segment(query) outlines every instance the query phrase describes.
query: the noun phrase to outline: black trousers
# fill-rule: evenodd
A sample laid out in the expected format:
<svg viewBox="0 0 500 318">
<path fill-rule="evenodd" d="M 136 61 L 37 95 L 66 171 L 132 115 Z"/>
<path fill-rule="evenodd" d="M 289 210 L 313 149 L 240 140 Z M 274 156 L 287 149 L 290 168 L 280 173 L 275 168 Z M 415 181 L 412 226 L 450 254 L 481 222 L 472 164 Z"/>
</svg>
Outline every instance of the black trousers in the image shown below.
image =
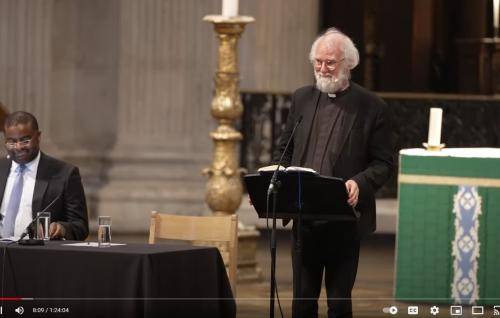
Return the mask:
<svg viewBox="0 0 500 318">
<path fill-rule="evenodd" d="M 328 317 L 352 317 L 351 292 L 356 278 L 359 256 L 360 243 L 355 234 L 355 226 L 351 223 L 334 223 L 330 222 L 318 223 L 309 222 L 302 225 L 301 255 L 300 259 L 295 247 L 297 238 L 297 231 L 294 223 L 293 238 L 294 243 L 292 249 L 293 268 L 294 298 L 292 307 L 294 318 L 318 318 L 318 300 L 321 291 L 323 272 L 324 272 L 328 309 Z M 297 267 L 300 266 L 301 283 L 300 290 L 297 290 Z"/>
</svg>

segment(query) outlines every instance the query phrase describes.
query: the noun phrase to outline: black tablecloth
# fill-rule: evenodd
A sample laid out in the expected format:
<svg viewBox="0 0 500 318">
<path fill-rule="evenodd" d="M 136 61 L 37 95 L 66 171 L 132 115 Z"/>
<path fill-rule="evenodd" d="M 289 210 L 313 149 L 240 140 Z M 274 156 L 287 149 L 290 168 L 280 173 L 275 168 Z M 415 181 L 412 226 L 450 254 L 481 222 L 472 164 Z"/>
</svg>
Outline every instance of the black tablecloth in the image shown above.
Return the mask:
<svg viewBox="0 0 500 318">
<path fill-rule="evenodd" d="M 144 244 L 131 244 L 104 248 L 67 246 L 68 242 L 56 242 L 50 241 L 44 246 L 21 246 L 13 244 L 7 246 L 0 256 L 5 266 L 3 270 L 3 297 L 35 298 L 32 300 L 24 300 L 20 302 L 3 301 L 4 312 L 23 304 L 26 314 L 41 317 L 48 316 L 32 312 L 32 307 L 45 306 L 49 313 L 54 309 L 60 313 L 51 312 L 55 316 L 66 317 L 235 317 L 235 304 L 222 259 L 216 248 L 163 244 L 152 245 Z M 69 308 L 70 314 L 63 314 L 57 307 Z"/>
</svg>

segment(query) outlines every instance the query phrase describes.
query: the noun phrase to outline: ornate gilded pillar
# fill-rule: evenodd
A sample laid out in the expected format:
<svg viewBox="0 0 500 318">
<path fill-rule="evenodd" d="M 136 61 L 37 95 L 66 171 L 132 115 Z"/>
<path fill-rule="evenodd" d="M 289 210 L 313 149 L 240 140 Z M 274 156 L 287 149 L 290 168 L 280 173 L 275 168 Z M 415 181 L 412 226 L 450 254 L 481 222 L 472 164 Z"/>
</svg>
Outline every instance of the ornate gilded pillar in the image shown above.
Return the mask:
<svg viewBox="0 0 500 318">
<path fill-rule="evenodd" d="M 212 15 L 204 17 L 204 21 L 212 22 L 219 40 L 218 55 L 218 62 L 215 80 L 216 91 L 211 104 L 211 114 L 218 122 L 218 126 L 210 135 L 214 142 L 214 157 L 211 167 L 204 169 L 203 173 L 209 177 L 206 190 L 206 202 L 214 214 L 234 214 L 240 205 L 242 197 L 242 188 L 241 177 L 242 169 L 238 167 L 236 152 L 237 143 L 242 139 L 241 133 L 234 128 L 234 121 L 240 118 L 243 112 L 243 108 L 239 94 L 239 77 L 237 61 L 237 42 L 243 31 L 246 24 L 255 20 L 250 17 L 240 16 L 230 18 Z"/>
<path fill-rule="evenodd" d="M 237 48 L 238 40 L 243 32 L 246 25 L 254 21 L 254 17 L 244 16 L 227 17 L 216 15 L 209 15 L 204 17 L 204 21 L 213 23 L 215 31 L 219 40 L 217 69 L 214 80 L 216 88 L 211 107 L 211 114 L 218 122 L 218 126 L 210 135 L 214 142 L 214 153 L 212 165 L 202 171 L 209 178 L 206 187 L 206 203 L 215 215 L 227 215 L 235 213 L 241 203 L 243 191 L 241 176 L 244 170 L 238 166 L 237 146 L 242 138 L 242 134 L 234 128 L 234 122 L 240 118 L 243 112 L 239 89 L 239 78 Z M 260 278 L 260 270 L 257 266 L 256 257 L 257 238 L 259 234 L 254 227 L 246 227 L 240 221 L 238 233 L 239 240 L 238 273 L 238 279 L 253 279 Z"/>
</svg>

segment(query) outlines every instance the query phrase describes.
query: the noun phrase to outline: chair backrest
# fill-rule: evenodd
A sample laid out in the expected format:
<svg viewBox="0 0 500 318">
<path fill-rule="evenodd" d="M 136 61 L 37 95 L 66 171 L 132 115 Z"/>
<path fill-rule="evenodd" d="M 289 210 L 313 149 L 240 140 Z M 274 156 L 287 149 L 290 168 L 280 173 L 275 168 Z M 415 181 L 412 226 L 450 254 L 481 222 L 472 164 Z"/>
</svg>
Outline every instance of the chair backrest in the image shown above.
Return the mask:
<svg viewBox="0 0 500 318">
<path fill-rule="evenodd" d="M 151 214 L 151 219 L 149 241 L 150 244 L 154 244 L 158 238 L 163 239 L 188 241 L 196 245 L 204 245 L 217 246 L 225 263 L 234 297 L 236 294 L 237 266 L 237 246 L 238 242 L 237 233 L 238 222 L 235 214 L 227 216 L 196 216 L 174 215 L 159 213 L 154 210 Z M 225 246 L 218 244 L 223 242 Z"/>
</svg>

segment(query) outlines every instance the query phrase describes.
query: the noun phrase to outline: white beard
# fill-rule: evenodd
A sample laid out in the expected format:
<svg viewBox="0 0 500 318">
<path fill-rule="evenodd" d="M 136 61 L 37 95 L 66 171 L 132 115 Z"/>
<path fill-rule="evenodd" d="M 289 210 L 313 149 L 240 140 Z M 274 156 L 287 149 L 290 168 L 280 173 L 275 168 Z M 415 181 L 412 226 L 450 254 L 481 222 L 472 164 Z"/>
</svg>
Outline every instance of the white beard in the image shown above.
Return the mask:
<svg viewBox="0 0 500 318">
<path fill-rule="evenodd" d="M 315 71 L 314 73 L 316 80 L 316 86 L 320 91 L 324 93 L 331 94 L 335 93 L 341 90 L 345 84 L 349 77 L 345 72 L 340 72 L 338 77 L 332 76 L 323 76 L 318 72 Z"/>
</svg>

